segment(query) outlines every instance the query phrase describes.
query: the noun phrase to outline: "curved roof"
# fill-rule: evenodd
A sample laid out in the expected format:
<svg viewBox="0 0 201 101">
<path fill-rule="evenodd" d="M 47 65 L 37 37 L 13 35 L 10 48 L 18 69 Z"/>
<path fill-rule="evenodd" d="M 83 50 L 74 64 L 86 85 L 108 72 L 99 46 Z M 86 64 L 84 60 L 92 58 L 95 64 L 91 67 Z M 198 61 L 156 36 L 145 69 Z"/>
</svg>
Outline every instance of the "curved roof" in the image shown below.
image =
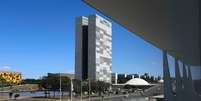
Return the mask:
<svg viewBox="0 0 201 101">
<path fill-rule="evenodd" d="M 150 85 L 148 82 L 143 79 L 138 78 L 134 78 L 130 80 L 125 83 L 125 85 L 138 86 L 146 86 Z"/>
</svg>

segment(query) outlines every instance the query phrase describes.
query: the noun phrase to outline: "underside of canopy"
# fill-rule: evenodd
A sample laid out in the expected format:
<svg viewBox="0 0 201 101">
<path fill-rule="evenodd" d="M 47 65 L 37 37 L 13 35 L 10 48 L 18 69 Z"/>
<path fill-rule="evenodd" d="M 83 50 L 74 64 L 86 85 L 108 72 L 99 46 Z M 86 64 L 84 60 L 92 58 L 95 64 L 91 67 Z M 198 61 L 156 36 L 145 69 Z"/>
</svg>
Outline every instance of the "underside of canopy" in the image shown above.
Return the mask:
<svg viewBox="0 0 201 101">
<path fill-rule="evenodd" d="M 180 59 L 182 61 L 188 64 L 193 65 L 201 65 L 201 38 L 199 28 L 200 22 L 199 13 L 200 15 L 199 4 L 199 0 L 83 0 L 88 4 L 107 16 L 121 25 L 130 31 L 144 39 L 146 41 L 150 43 L 163 50 L 167 50 L 169 54 Z"/>
</svg>

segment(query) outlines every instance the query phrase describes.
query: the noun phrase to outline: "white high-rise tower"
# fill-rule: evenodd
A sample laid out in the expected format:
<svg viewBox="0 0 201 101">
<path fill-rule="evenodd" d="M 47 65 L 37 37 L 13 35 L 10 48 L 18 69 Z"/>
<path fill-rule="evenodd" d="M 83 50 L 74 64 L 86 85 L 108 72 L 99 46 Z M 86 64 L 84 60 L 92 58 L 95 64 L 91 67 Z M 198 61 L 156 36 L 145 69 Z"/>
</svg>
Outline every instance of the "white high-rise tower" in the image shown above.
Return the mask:
<svg viewBox="0 0 201 101">
<path fill-rule="evenodd" d="M 86 17 L 82 16 L 76 18 L 76 43 L 75 62 L 75 78 L 79 80 L 88 79 L 99 81 L 103 81 L 106 82 L 111 83 L 112 63 L 112 24 L 108 21 L 97 15 L 90 15 Z"/>
</svg>

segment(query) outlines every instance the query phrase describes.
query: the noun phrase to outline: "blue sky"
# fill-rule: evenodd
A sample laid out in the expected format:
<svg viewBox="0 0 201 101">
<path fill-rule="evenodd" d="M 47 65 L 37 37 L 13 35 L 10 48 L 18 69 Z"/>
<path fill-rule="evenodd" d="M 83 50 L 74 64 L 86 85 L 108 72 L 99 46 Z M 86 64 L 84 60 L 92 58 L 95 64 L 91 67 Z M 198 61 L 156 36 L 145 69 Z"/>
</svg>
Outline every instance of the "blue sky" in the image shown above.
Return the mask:
<svg viewBox="0 0 201 101">
<path fill-rule="evenodd" d="M 85 15 L 94 14 L 96 13 L 104 17 L 104 16 L 99 13 L 79 0 L 0 0 L 0 65 L 0 69 L 7 69 L 15 71 L 19 71 L 23 73 L 23 78 L 37 78 L 44 75 L 49 72 L 74 72 L 75 41 L 75 17 Z M 162 60 L 161 51 L 157 48 L 146 42 L 137 36 L 123 28 L 114 22 L 113 22 L 113 34 L 112 38 L 113 46 L 113 66 L 112 68 L 113 72 L 124 73 L 139 73 L 141 74 L 147 72 L 153 75 L 162 75 Z M 106 19 L 111 20 L 106 17 Z"/>
</svg>

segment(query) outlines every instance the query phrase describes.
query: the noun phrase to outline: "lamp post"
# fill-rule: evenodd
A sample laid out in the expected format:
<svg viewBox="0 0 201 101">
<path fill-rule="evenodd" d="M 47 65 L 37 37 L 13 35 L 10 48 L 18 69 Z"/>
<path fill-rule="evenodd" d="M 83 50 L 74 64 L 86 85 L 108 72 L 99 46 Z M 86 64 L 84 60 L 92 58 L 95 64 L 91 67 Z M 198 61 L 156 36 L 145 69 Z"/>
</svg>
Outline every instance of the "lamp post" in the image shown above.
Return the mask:
<svg viewBox="0 0 201 101">
<path fill-rule="evenodd" d="M 70 78 L 71 86 L 71 101 L 72 101 L 72 97 L 73 85 L 72 78 Z"/>
<path fill-rule="evenodd" d="M 0 77 L 1 85 L 1 91 L 2 91 L 3 91 L 3 79 L 2 81 Z M 1 92 L 1 93 L 3 97 L 3 93 Z"/>
<path fill-rule="evenodd" d="M 81 101 L 82 101 L 82 79 L 80 85 L 81 83 Z"/>
<path fill-rule="evenodd" d="M 60 74 L 60 101 L 61 101 L 61 72 Z"/>
<path fill-rule="evenodd" d="M 0 77 L 1 89 L 2 92 L 3 90 L 3 83 L 4 79 L 1 77 Z M 4 93 L 0 92 L 2 95 L 3 97 L 3 94 Z"/>
<path fill-rule="evenodd" d="M 90 95 L 91 91 L 90 93 L 91 89 L 90 79 L 88 79 L 89 92 L 89 101 L 92 99 L 90 99 Z"/>
</svg>

